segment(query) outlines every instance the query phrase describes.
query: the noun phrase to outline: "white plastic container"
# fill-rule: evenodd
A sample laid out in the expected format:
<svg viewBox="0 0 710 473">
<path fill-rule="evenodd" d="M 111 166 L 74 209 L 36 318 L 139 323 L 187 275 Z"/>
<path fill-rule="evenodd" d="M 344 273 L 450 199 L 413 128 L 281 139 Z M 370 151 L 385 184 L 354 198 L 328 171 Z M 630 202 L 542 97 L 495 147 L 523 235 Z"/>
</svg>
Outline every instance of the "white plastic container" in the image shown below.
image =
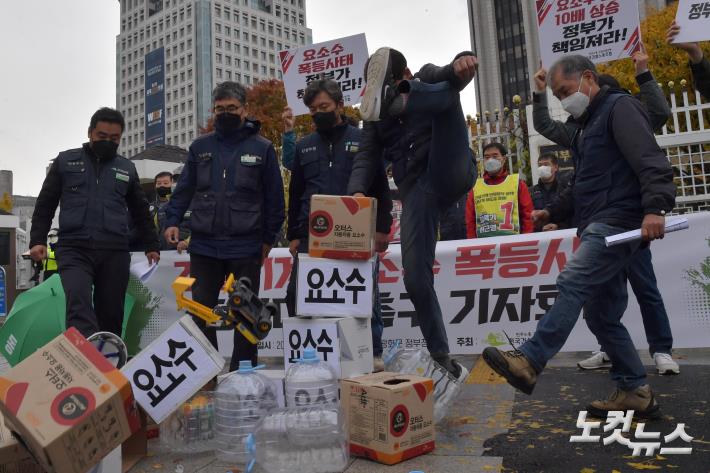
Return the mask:
<svg viewBox="0 0 710 473">
<path fill-rule="evenodd" d="M 160 440 L 172 451 L 183 453 L 194 453 L 210 451 L 214 449 L 214 432 L 215 412 L 214 393 L 210 391 L 203 391 L 198 393 L 182 405 L 164 421 L 160 425 Z"/>
<path fill-rule="evenodd" d="M 383 354 L 383 360 L 385 364 L 385 371 L 404 374 L 411 374 L 433 379 L 434 388 L 434 422 L 438 423 L 445 418 L 451 405 L 458 395 L 461 389 L 461 383 L 447 370 L 430 357 L 428 352 L 422 349 L 416 350 L 403 350 L 396 343 Z"/>
<path fill-rule="evenodd" d="M 245 468 L 250 460 L 245 444 L 247 436 L 254 431 L 255 426 L 268 411 L 274 407 L 273 397 L 268 396 L 272 384 L 258 373 L 249 360 L 242 360 L 237 371 L 231 373 L 221 380 L 215 392 L 215 448 L 217 452 L 217 458 L 221 461 Z"/>
<path fill-rule="evenodd" d="M 339 382 L 337 374 L 329 364 L 319 359 L 314 348 L 306 348 L 303 353 L 303 357 L 289 368 L 285 377 L 286 406 L 295 408 L 322 405 L 339 405 Z"/>
<path fill-rule="evenodd" d="M 338 473 L 344 471 L 348 465 L 349 455 L 347 437 L 344 429 L 342 416 L 337 406 L 314 406 L 316 407 L 280 409 L 265 416 L 247 442 L 253 460 L 248 467 L 248 473 L 257 464 L 268 473 L 292 473 L 296 472 L 329 473 Z"/>
</svg>

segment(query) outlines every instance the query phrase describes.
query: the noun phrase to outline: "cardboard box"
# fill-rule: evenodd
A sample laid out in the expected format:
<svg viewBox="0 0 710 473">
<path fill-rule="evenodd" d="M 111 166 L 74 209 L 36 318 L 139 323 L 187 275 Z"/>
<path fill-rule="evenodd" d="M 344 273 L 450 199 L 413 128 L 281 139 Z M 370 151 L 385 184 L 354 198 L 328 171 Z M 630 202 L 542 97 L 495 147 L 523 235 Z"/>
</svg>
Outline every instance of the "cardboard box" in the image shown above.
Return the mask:
<svg viewBox="0 0 710 473">
<path fill-rule="evenodd" d="M 434 392 L 432 379 L 386 372 L 382 372 L 342 381 L 341 388 L 341 403 L 343 407 L 351 454 L 368 458 L 384 464 L 391 465 L 433 451 L 435 447 L 435 427 L 433 415 Z"/>
<path fill-rule="evenodd" d="M 90 470 L 90 473 L 126 473 L 138 463 L 147 453 L 148 445 L 147 441 L 136 440 L 141 436 L 145 440 L 145 430 L 141 429 L 121 445 L 112 450 L 100 463 Z M 44 473 L 44 469 L 33 459 L 29 451 L 24 447 L 13 437 L 11 431 L 3 426 L 2 414 L 0 414 L 0 473 Z"/>
<path fill-rule="evenodd" d="M 43 468 L 51 473 L 86 473 L 139 429 L 140 423 L 130 384 L 126 377 L 99 353 L 76 329 L 71 328 L 0 377 L 0 410 L 5 418 L 5 425 L 16 434 Z"/>
<path fill-rule="evenodd" d="M 327 317 L 351 317 L 372 318 L 374 296 L 374 280 L 375 262 L 374 258 L 366 261 L 348 261 L 310 257 L 305 255 L 300 255 L 298 261 L 296 313 L 300 316 Z"/>
<path fill-rule="evenodd" d="M 370 319 L 356 318 L 330 318 L 326 319 L 286 318 L 283 322 L 284 350 L 284 365 L 286 372 L 290 365 L 302 356 L 304 349 L 310 347 L 315 348 L 321 359 L 329 363 L 341 379 L 360 375 L 372 372 L 373 366 L 373 358 L 372 335 L 370 325 Z"/>
<path fill-rule="evenodd" d="M 374 254 L 374 240 L 376 225 L 377 202 L 375 198 L 361 197 L 314 195 L 311 199 L 311 208 L 309 218 L 309 255 L 313 257 L 340 259 L 370 259 Z"/>
<path fill-rule="evenodd" d="M 4 426 L 3 416 L 0 412 L 0 473 L 44 473 L 44 471 L 34 460 L 28 450 L 21 445 L 12 435 L 10 430 Z"/>
<path fill-rule="evenodd" d="M 220 373 L 226 361 L 211 344 L 193 321 L 191 315 L 185 315 L 172 325 L 125 366 L 121 370 L 131 382 L 136 401 L 156 423 L 162 422 L 176 409 L 195 394 L 209 381 Z"/>
</svg>

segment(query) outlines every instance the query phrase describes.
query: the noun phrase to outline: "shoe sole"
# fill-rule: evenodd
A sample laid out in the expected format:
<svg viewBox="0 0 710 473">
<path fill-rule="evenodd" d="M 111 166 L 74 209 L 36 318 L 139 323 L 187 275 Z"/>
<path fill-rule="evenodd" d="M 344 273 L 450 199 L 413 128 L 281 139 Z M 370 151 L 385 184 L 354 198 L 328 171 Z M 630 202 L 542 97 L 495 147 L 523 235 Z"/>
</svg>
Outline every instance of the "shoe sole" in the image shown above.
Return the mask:
<svg viewBox="0 0 710 473">
<path fill-rule="evenodd" d="M 389 62 L 390 48 L 379 48 L 371 57 L 368 65 L 367 74 L 368 79 L 360 109 L 361 118 L 365 121 L 379 121 L 381 109 L 382 89 L 389 67 Z"/>
<path fill-rule="evenodd" d="M 517 378 L 513 376 L 509 371 L 507 361 L 500 355 L 498 351 L 489 352 L 485 350 L 482 354 L 484 361 L 497 373 L 506 379 L 506 380 L 510 385 L 527 395 L 531 395 L 534 389 L 534 387 L 524 384 Z"/>
<path fill-rule="evenodd" d="M 661 369 L 657 369 L 658 374 L 664 376 L 672 376 L 679 375 L 681 371 L 672 369 L 667 369 L 664 371 L 659 370 Z"/>
<path fill-rule="evenodd" d="M 660 411 L 660 407 L 657 403 L 654 407 L 646 411 L 634 411 L 634 418 L 640 419 L 655 420 L 662 418 L 662 414 Z M 601 409 L 594 408 L 593 406 L 589 405 L 586 409 L 588 414 L 596 418 L 606 420 L 610 411 L 606 411 Z"/>
<path fill-rule="evenodd" d="M 587 367 L 583 366 L 579 363 L 577 363 L 578 368 L 582 370 L 588 371 L 593 370 L 598 370 L 607 369 L 607 370 L 611 368 L 611 363 L 607 364 L 600 365 L 595 367 Z"/>
</svg>

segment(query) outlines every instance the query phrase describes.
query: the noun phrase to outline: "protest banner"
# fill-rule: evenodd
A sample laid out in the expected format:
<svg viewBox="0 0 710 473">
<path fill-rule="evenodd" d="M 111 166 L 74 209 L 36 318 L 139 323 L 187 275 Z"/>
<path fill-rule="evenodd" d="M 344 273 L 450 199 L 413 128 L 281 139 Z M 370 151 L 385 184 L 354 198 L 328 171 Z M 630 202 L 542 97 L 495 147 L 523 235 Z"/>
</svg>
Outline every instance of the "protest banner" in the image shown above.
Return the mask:
<svg viewBox="0 0 710 473">
<path fill-rule="evenodd" d="M 476 354 L 487 346 L 503 346 L 507 344 L 503 330 L 518 343 L 524 342 L 534 332 L 537 322 L 557 298 L 556 277 L 573 254 L 576 243 L 574 230 L 438 243 L 436 252 L 435 285 L 444 316 L 451 351 L 455 354 Z M 710 263 L 710 212 L 687 215 L 691 229 L 670 234 L 665 239 L 653 242 L 652 248 L 659 288 L 663 296 L 673 332 L 675 348 L 709 347 L 710 274 L 702 272 Z M 149 281 L 142 283 L 131 277 L 130 288 L 137 301 L 129 326 L 141 320 L 140 346 L 144 347 L 180 317 L 170 285 L 176 276 L 189 274 L 189 255 L 162 251 L 160 265 Z M 384 322 L 384 341 L 389 344 L 399 339 L 405 348 L 417 348 L 425 346 L 410 299 L 403 282 L 400 245 L 391 245 L 380 261 L 379 286 Z M 281 317 L 286 319 L 285 295 L 292 264 L 287 248 L 273 249 L 262 269 L 260 297 L 272 299 L 281 306 Z M 623 319 L 637 347 L 644 348 L 647 344 L 639 308 L 633 293 L 629 288 L 629 306 Z M 562 351 L 598 350 L 595 339 L 581 317 Z M 261 355 L 282 357 L 284 348 L 281 318 L 277 318 L 268 337 L 259 343 Z M 220 354 L 231 356 L 233 332 L 219 330 Z M 146 258 L 141 252 L 133 258 Z"/>
<path fill-rule="evenodd" d="M 560 57 L 570 54 L 580 54 L 586 56 L 595 64 L 630 57 L 638 49 L 641 41 L 638 2 L 634 1 L 608 0 L 536 0 L 541 55 L 543 66 L 548 68 Z"/>
<path fill-rule="evenodd" d="M 288 106 L 292 108 L 294 115 L 300 115 L 309 113 L 308 109 L 303 102 L 304 90 L 310 82 L 320 79 L 333 79 L 340 84 L 344 99 L 344 105 L 354 105 L 359 103 L 365 87 L 364 70 L 365 64 L 368 58 L 368 52 L 365 34 L 351 36 L 293 49 L 284 50 L 279 52 Z"/>
<path fill-rule="evenodd" d="M 676 21 L 680 27 L 680 32 L 674 39 L 673 43 L 679 43 L 696 42 L 710 39 L 710 1 L 684 0 L 679 0 L 676 16 Z"/>
</svg>

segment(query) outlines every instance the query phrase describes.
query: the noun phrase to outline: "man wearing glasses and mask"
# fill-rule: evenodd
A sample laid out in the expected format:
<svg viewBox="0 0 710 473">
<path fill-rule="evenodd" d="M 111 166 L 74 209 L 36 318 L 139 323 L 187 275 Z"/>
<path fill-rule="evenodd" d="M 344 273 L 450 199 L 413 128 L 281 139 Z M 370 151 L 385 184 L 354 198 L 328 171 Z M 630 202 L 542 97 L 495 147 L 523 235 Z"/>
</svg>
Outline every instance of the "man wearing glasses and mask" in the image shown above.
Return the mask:
<svg viewBox="0 0 710 473">
<path fill-rule="evenodd" d="M 260 123 L 247 118 L 245 88 L 236 82 L 223 82 L 214 89 L 212 96 L 215 131 L 197 138 L 190 147 L 187 161 L 166 210 L 167 228 L 164 235 L 168 243 L 175 244 L 179 242 L 179 226 L 187 209 L 191 207 L 190 273 L 196 280 L 192 290 L 194 300 L 209 307 L 217 305 L 220 289 L 230 272 L 238 279 L 244 277 L 250 279 L 254 292 L 259 288 L 261 266 L 279 236 L 285 217 L 283 187 L 278 161 L 272 143 L 259 135 Z M 229 371 L 237 368 L 240 360 L 250 360 L 255 367 L 257 363 L 257 348 L 235 330 L 233 354 Z M 216 329 L 206 327 L 202 320 L 196 319 L 213 345 L 217 346 Z"/>
</svg>

